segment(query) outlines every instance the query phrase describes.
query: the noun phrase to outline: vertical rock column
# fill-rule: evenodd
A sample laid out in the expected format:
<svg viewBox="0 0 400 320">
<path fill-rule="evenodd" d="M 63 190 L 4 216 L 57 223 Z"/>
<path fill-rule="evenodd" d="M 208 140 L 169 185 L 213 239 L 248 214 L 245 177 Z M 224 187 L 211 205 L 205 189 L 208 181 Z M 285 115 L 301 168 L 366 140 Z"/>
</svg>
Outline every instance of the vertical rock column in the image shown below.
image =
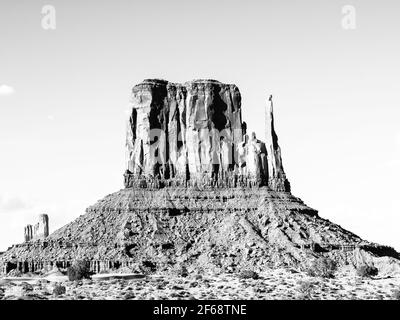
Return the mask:
<svg viewBox="0 0 400 320">
<path fill-rule="evenodd" d="M 290 192 L 290 184 L 285 174 L 282 162 L 281 151 L 280 147 L 278 143 L 278 137 L 275 131 L 274 122 L 273 106 L 272 95 L 269 98 L 270 105 L 268 111 L 268 104 L 266 111 L 266 142 L 268 150 L 268 164 L 269 182 L 268 184 L 273 190 L 278 191 Z"/>
<path fill-rule="evenodd" d="M 25 225 L 24 232 L 24 241 L 27 242 L 33 239 L 33 230 L 32 225 L 27 225 L 26 227 Z"/>
<path fill-rule="evenodd" d="M 33 232 L 33 238 L 34 240 L 41 239 L 45 239 L 49 234 L 49 219 L 47 214 L 40 214 L 39 217 L 39 221 L 34 225 Z"/>
</svg>

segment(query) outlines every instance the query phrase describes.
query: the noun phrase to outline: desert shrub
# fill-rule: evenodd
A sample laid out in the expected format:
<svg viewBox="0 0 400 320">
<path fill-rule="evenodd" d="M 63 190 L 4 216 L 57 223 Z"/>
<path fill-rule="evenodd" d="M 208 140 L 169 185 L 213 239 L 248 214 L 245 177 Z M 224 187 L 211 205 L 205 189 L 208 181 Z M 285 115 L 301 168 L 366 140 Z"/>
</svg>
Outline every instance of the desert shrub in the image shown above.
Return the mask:
<svg viewBox="0 0 400 320">
<path fill-rule="evenodd" d="M 151 261 L 145 260 L 147 261 L 142 261 L 142 265 L 140 267 L 141 272 L 145 274 L 151 274 L 157 271 L 157 267 L 156 263 L 155 263 Z"/>
<path fill-rule="evenodd" d="M 395 300 L 400 300 L 400 289 L 395 289 L 397 290 L 394 290 L 392 294 L 392 298 Z"/>
<path fill-rule="evenodd" d="M 32 285 L 26 282 L 22 282 L 21 285 L 21 286 L 23 290 L 23 291 L 27 292 L 29 291 L 33 291 L 34 289 Z"/>
<path fill-rule="evenodd" d="M 176 272 L 177 276 L 182 277 L 187 277 L 189 274 L 187 267 L 185 265 L 181 265 L 177 267 Z"/>
<path fill-rule="evenodd" d="M 357 267 L 356 272 L 357 276 L 364 278 L 367 277 L 375 276 L 378 274 L 378 270 L 376 267 L 372 266 L 364 265 L 362 265 Z"/>
<path fill-rule="evenodd" d="M 239 277 L 241 279 L 258 279 L 259 277 L 259 275 L 255 272 L 251 270 L 244 270 L 240 272 Z"/>
<path fill-rule="evenodd" d="M 195 276 L 194 274 L 194 279 L 197 280 L 202 280 L 203 279 L 203 275 L 199 273 L 198 272 Z"/>
<path fill-rule="evenodd" d="M 335 261 L 329 258 L 325 257 L 320 257 L 322 258 L 315 259 L 312 263 L 310 267 L 306 270 L 306 272 L 309 276 L 318 277 L 329 278 L 333 278 L 335 273 L 337 269 L 337 265 Z"/>
<path fill-rule="evenodd" d="M 78 260 L 74 262 L 72 266 L 67 269 L 67 274 L 70 281 L 80 280 L 85 278 L 88 279 L 90 278 L 90 270 L 87 261 L 83 260 Z"/>
<path fill-rule="evenodd" d="M 56 284 L 53 290 L 53 295 L 57 296 L 62 295 L 66 293 L 66 287 L 62 285 L 58 284 Z"/>
<path fill-rule="evenodd" d="M 374 255 L 383 256 L 388 256 L 393 257 L 397 259 L 400 259 L 400 256 L 398 252 L 393 248 L 389 246 L 375 245 L 371 246 L 366 246 L 367 251 L 368 251 L 374 254 Z"/>
<path fill-rule="evenodd" d="M 298 298 L 301 300 L 308 300 L 312 299 L 312 294 L 314 290 L 314 285 L 312 282 L 308 281 L 300 281 L 299 280 L 297 289 L 299 293 L 299 294 Z"/>
</svg>

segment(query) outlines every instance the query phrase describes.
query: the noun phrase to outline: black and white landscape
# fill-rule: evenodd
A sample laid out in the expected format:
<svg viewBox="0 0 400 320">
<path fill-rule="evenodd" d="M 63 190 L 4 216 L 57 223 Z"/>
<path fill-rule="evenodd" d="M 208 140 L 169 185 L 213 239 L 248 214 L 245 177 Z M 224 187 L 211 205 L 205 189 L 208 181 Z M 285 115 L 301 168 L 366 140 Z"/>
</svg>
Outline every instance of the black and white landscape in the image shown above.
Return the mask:
<svg viewBox="0 0 400 320">
<path fill-rule="evenodd" d="M 167 1 L 150 4 L 138 1 L 67 3 L 55 1 L 46 5 L 34 1 L 18 5 L 11 1 L 1 2 L 0 25 L 5 58 L 0 60 L 0 221 L 0 299 L 54 300 L 243 299 L 400 299 L 400 264 L 396 183 L 399 177 L 400 149 L 398 125 L 399 45 L 394 40 L 398 32 L 397 3 L 381 7 L 377 4 L 306 1 L 289 5 L 268 0 L 247 4 L 238 1 L 200 2 Z"/>
</svg>

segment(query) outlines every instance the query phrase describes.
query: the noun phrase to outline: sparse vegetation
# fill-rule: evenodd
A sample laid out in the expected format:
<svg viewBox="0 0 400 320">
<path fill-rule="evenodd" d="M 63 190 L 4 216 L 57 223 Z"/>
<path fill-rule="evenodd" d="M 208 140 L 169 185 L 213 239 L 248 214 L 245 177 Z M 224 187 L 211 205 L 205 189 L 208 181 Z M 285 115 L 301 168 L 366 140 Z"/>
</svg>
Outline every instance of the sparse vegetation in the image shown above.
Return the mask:
<svg viewBox="0 0 400 320">
<path fill-rule="evenodd" d="M 394 290 L 392 294 L 392 298 L 395 300 L 400 300 L 400 289 L 395 289 L 397 290 Z"/>
<path fill-rule="evenodd" d="M 156 263 L 152 262 L 153 261 L 149 261 L 145 260 L 147 261 L 143 261 L 141 266 L 140 267 L 141 272 L 145 274 L 151 274 L 156 272 L 157 271 L 157 267 Z"/>
<path fill-rule="evenodd" d="M 375 276 L 378 274 L 378 270 L 376 267 L 372 266 L 364 265 L 362 265 L 357 267 L 356 272 L 357 276 L 362 277 L 360 278 L 365 278 L 373 276 Z"/>
<path fill-rule="evenodd" d="M 255 272 L 251 270 L 244 270 L 240 272 L 239 277 L 239 278 L 244 279 L 258 279 L 259 277 L 259 275 Z"/>
<path fill-rule="evenodd" d="M 325 257 L 320 257 L 322 258 L 315 259 L 312 263 L 310 267 L 306 270 L 307 275 L 314 277 L 331 278 L 333 278 L 337 269 L 337 265 L 335 261 L 329 258 Z"/>
<path fill-rule="evenodd" d="M 74 262 L 72 266 L 68 268 L 67 272 L 68 278 L 71 281 L 79 280 L 84 279 L 89 279 L 90 277 L 90 272 L 87 261 L 85 260 L 78 260 Z"/>
<path fill-rule="evenodd" d="M 308 281 L 299 281 L 298 283 L 298 287 L 297 289 L 299 293 L 298 299 L 303 300 L 311 300 L 312 298 L 312 294 L 314 290 L 314 285 L 312 282 Z"/>
<path fill-rule="evenodd" d="M 56 284 L 53 290 L 53 295 L 58 296 L 62 295 L 66 293 L 66 287 L 62 285 L 58 284 Z"/>
<path fill-rule="evenodd" d="M 177 271 L 177 275 L 180 277 L 187 277 L 189 274 L 187 267 L 184 265 L 182 265 L 178 267 Z"/>
<path fill-rule="evenodd" d="M 21 285 L 22 289 L 26 292 L 33 291 L 33 286 L 30 284 L 26 282 L 22 282 Z"/>
</svg>

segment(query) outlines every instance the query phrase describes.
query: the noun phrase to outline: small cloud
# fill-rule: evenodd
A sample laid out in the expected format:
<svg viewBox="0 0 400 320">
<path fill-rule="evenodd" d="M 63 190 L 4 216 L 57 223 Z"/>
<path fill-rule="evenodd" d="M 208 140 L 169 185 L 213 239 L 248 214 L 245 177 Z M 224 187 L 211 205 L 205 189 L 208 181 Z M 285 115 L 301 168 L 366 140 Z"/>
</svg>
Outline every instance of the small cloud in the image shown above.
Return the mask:
<svg viewBox="0 0 400 320">
<path fill-rule="evenodd" d="M 6 96 L 11 95 L 15 93 L 15 89 L 13 87 L 6 85 L 2 84 L 4 85 L 0 85 L 0 96 Z"/>
<path fill-rule="evenodd" d="M 22 199 L 18 197 L 14 197 L 2 198 L 0 196 L 0 213 L 15 212 L 21 210 L 30 208 L 31 206 L 26 202 Z"/>
<path fill-rule="evenodd" d="M 52 115 L 48 115 L 47 118 L 48 120 L 52 121 L 56 118 Z"/>
</svg>

